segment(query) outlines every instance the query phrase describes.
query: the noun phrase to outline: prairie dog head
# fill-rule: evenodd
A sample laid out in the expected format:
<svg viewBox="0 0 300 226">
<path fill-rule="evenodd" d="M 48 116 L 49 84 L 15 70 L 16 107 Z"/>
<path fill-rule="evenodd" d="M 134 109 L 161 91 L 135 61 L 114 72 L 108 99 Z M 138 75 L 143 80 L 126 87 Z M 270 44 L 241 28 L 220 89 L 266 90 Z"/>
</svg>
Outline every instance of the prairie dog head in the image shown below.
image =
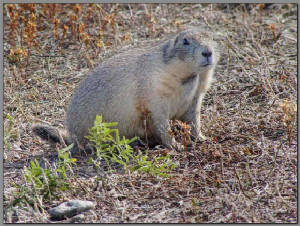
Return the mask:
<svg viewBox="0 0 300 226">
<path fill-rule="evenodd" d="M 207 71 L 214 68 L 218 60 L 218 54 L 216 50 L 217 44 L 213 39 L 212 33 L 202 30 L 194 28 L 182 31 L 176 35 L 173 39 L 164 45 L 163 50 L 163 60 L 165 64 L 172 64 L 172 62 L 176 64 L 180 67 L 182 66 L 188 68 L 190 72 L 198 72 Z"/>
</svg>

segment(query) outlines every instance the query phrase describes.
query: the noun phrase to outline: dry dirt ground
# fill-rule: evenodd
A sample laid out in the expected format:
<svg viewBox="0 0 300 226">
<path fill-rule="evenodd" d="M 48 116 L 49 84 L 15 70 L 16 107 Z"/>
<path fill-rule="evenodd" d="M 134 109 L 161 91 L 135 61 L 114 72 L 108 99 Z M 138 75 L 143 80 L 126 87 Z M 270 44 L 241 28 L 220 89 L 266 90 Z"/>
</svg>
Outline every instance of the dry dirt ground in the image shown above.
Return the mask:
<svg viewBox="0 0 300 226">
<path fill-rule="evenodd" d="M 297 208 L 297 43 L 297 4 L 291 4 L 113 4 L 85 4 L 81 5 L 63 4 L 52 5 L 6 4 L 4 8 L 4 152 L 4 222 L 33 223 L 51 222 L 47 210 L 66 200 L 74 199 L 89 200 L 96 203 L 96 208 L 84 213 L 84 222 L 136 222 L 185 223 L 189 222 L 206 223 L 228 222 L 235 223 L 298 223 Z M 24 179 L 24 168 L 33 159 L 55 161 L 55 155 L 60 147 L 54 148 L 32 135 L 31 124 L 38 120 L 47 122 L 59 128 L 63 127 L 64 114 L 74 89 L 88 71 L 123 47 L 161 39 L 167 35 L 178 31 L 183 25 L 199 25 L 212 29 L 220 46 L 221 58 L 215 74 L 215 80 L 205 99 L 202 111 L 202 131 L 209 139 L 204 142 L 191 145 L 183 152 L 174 150 L 169 152 L 177 167 L 169 172 L 169 178 L 156 178 L 144 173 L 107 173 L 104 184 L 88 162 L 86 157 L 78 157 L 72 180 L 73 189 L 61 192 L 58 198 L 49 200 L 38 200 L 40 204 L 15 201 L 20 190 L 14 185 L 29 186 Z M 148 151 L 154 155 L 169 151 L 161 146 Z M 60 222 L 70 222 L 69 218 Z"/>
</svg>

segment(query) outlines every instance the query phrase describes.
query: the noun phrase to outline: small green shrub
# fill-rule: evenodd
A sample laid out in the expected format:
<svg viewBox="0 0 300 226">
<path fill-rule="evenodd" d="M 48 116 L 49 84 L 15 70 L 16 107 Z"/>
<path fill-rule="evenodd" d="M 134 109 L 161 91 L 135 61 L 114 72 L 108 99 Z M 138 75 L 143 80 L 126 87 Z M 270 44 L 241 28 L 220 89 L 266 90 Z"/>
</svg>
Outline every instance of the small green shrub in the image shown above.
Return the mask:
<svg viewBox="0 0 300 226">
<path fill-rule="evenodd" d="M 167 177 L 167 172 L 172 169 L 175 168 L 175 164 L 170 160 L 170 155 L 162 156 L 152 159 L 146 154 L 141 153 L 134 155 L 132 147 L 129 144 L 136 140 L 136 137 L 129 140 L 124 137 L 120 140 L 118 128 L 111 128 L 117 126 L 117 122 L 113 122 L 107 123 L 102 121 L 102 116 L 97 115 L 94 123 L 94 127 L 89 130 L 89 135 L 85 137 L 90 141 L 95 148 L 96 152 L 97 159 L 89 159 L 93 163 L 100 174 L 102 173 L 100 166 L 103 158 L 111 171 L 112 171 L 111 163 L 116 163 L 122 165 L 125 171 L 129 170 L 142 172 L 151 174 L 153 176 L 158 176 Z"/>
<path fill-rule="evenodd" d="M 48 201 L 59 198 L 59 192 L 69 190 L 72 188 L 69 181 L 70 177 L 73 173 L 72 168 L 76 161 L 76 159 L 70 157 L 69 151 L 73 145 L 71 145 L 66 148 L 58 151 L 58 161 L 56 167 L 41 167 L 39 163 L 36 159 L 30 162 L 30 164 L 28 167 L 24 166 L 24 175 L 26 183 L 25 186 L 15 185 L 18 189 L 17 195 L 16 199 L 12 202 L 12 206 L 24 201 L 31 205 L 38 204 L 38 206 L 42 208 L 44 201 Z"/>
<path fill-rule="evenodd" d="M 17 131 L 13 128 L 15 124 L 15 120 L 13 118 L 10 114 L 6 114 L 5 116 L 4 129 L 4 146 L 8 152 L 11 148 L 10 140 L 14 139 L 18 139 L 19 135 Z"/>
<path fill-rule="evenodd" d="M 136 171 L 148 173 L 155 177 L 156 176 L 164 177 L 168 177 L 168 172 L 176 167 L 176 164 L 172 162 L 171 158 L 170 160 L 170 155 L 156 157 L 151 160 L 147 153 L 144 154 L 140 153 L 136 155 L 134 160 L 135 164 L 131 169 L 133 170 L 131 171 Z"/>
<path fill-rule="evenodd" d="M 132 138 L 131 140 L 124 138 L 120 139 L 118 129 L 110 128 L 117 126 L 117 122 L 113 122 L 107 123 L 102 121 L 102 116 L 97 115 L 94 123 L 94 127 L 90 128 L 89 133 L 86 137 L 92 144 L 95 147 L 97 159 L 96 160 L 90 159 L 98 169 L 100 166 L 101 159 L 104 159 L 108 167 L 112 170 L 111 162 L 115 163 L 120 164 L 127 170 L 130 159 L 133 157 L 133 150 L 129 144 L 136 140 L 136 138 Z"/>
</svg>

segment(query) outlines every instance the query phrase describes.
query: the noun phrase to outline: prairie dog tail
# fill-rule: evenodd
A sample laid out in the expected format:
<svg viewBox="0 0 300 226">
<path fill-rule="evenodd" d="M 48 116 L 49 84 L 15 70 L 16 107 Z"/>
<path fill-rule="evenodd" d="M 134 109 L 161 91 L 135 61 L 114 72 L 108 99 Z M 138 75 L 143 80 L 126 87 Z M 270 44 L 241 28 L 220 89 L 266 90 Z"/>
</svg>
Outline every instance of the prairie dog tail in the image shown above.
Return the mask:
<svg viewBox="0 0 300 226">
<path fill-rule="evenodd" d="M 73 143 L 71 138 L 65 130 L 60 130 L 54 127 L 48 125 L 42 124 L 35 124 L 32 126 L 32 130 L 34 134 L 38 136 L 43 140 L 47 141 L 52 144 L 56 144 L 56 143 L 69 145 L 72 143 Z"/>
</svg>

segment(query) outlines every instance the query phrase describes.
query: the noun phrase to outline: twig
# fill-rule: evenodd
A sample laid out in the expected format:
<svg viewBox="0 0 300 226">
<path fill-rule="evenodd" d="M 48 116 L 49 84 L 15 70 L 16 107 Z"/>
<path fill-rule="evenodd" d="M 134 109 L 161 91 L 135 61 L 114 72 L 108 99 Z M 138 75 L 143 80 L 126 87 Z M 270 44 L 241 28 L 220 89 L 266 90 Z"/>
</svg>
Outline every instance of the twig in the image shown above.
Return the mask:
<svg viewBox="0 0 300 226">
<path fill-rule="evenodd" d="M 252 197 L 247 194 L 246 193 L 244 190 L 243 186 L 242 185 L 238 174 L 235 167 L 234 166 L 234 171 L 236 176 L 238 180 L 239 186 L 242 192 L 245 196 L 246 197 L 247 197 L 250 201 Z"/>
<path fill-rule="evenodd" d="M 31 56 L 42 57 L 67 57 L 64 55 L 41 55 L 31 54 Z"/>
</svg>

